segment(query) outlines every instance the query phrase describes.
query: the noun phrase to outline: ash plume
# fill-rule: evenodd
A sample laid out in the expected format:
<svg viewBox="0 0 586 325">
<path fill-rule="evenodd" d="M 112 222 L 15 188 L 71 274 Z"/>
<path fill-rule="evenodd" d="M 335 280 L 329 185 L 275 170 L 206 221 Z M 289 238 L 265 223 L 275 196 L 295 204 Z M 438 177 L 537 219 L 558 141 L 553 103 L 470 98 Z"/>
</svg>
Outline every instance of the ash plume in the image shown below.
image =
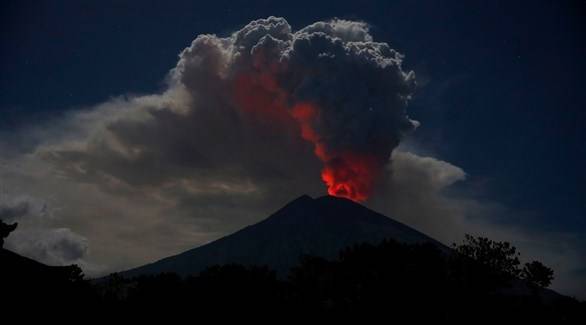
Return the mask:
<svg viewBox="0 0 586 325">
<path fill-rule="evenodd" d="M 201 35 L 181 54 L 179 63 L 170 76 L 175 84 L 185 88 L 195 99 L 221 93 L 225 106 L 234 108 L 232 112 L 252 125 L 263 126 L 270 125 L 279 129 L 296 128 L 303 139 L 312 143 L 316 157 L 324 164 L 321 174 L 330 194 L 345 197 L 358 201 L 367 200 L 391 154 L 403 136 L 417 126 L 417 122 L 409 119 L 406 113 L 406 107 L 415 87 L 414 73 L 402 70 L 402 55 L 385 43 L 374 42 L 365 23 L 335 19 L 330 21 L 315 23 L 294 32 L 284 18 L 271 17 L 254 21 L 225 39 L 212 35 Z"/>
</svg>

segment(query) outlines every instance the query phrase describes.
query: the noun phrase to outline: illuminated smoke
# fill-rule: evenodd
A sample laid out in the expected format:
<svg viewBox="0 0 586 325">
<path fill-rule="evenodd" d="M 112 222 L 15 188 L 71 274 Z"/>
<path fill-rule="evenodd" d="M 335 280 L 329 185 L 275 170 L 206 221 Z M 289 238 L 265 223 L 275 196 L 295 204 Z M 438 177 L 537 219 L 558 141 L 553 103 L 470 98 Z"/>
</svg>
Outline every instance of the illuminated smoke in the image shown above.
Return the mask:
<svg viewBox="0 0 586 325">
<path fill-rule="evenodd" d="M 374 155 L 367 153 L 358 154 L 350 151 L 333 153 L 328 152 L 327 146 L 322 143 L 318 135 L 311 126 L 317 117 L 318 109 L 314 106 L 307 103 L 295 105 L 292 110 L 292 115 L 298 122 L 301 128 L 301 132 L 302 138 L 314 144 L 314 151 L 317 157 L 325 164 L 321 174 L 322 179 L 326 185 L 330 195 L 348 198 L 360 202 L 366 200 L 372 192 L 373 186 L 382 169 L 384 162 L 378 160 Z"/>
<path fill-rule="evenodd" d="M 330 195 L 342 196 L 358 201 L 365 201 L 373 190 L 384 166 L 403 135 L 414 129 L 418 123 L 409 119 L 405 109 L 415 87 L 414 72 L 404 72 L 401 67 L 402 56 L 386 43 L 374 42 L 365 23 L 335 19 L 331 21 L 314 23 L 294 33 L 284 18 L 269 17 L 252 22 L 230 36 L 223 39 L 213 35 L 200 35 L 181 55 L 181 60 L 171 76 L 181 85 L 192 92 L 196 98 L 218 93 L 217 88 L 231 90 L 225 95 L 243 118 L 260 126 L 287 130 L 297 127 L 301 136 L 313 144 L 315 153 L 324 165 L 321 175 Z"/>
</svg>

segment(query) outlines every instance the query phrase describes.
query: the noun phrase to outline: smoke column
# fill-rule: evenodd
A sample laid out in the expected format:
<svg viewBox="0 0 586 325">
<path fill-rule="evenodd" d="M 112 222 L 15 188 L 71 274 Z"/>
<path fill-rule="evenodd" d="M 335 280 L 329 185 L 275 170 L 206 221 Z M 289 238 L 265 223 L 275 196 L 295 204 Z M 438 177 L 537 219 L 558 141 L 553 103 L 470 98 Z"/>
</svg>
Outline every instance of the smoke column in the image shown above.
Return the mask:
<svg viewBox="0 0 586 325">
<path fill-rule="evenodd" d="M 344 197 L 360 202 L 368 200 L 392 152 L 405 134 L 415 129 L 418 123 L 408 118 L 406 108 L 415 87 L 414 72 L 403 72 L 401 65 L 403 57 L 386 43 L 374 42 L 366 23 L 336 19 L 312 24 L 294 32 L 284 18 L 271 17 L 252 22 L 225 39 L 212 35 L 201 35 L 182 53 L 177 68 L 172 71 L 172 80 L 192 91 L 194 98 L 219 92 L 215 87 L 231 90 L 225 96 L 242 118 L 262 126 L 284 129 L 297 128 L 299 136 L 313 144 L 315 154 L 323 164 L 321 176 L 330 195 Z"/>
</svg>

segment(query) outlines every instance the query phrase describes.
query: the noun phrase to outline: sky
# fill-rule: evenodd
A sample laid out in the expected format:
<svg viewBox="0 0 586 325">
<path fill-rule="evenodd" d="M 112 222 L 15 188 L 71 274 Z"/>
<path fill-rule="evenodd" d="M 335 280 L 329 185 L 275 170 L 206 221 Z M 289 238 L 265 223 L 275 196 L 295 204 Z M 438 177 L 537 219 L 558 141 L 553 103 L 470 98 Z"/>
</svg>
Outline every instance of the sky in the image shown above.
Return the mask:
<svg viewBox="0 0 586 325">
<path fill-rule="evenodd" d="M 401 76 L 413 70 L 417 85 L 404 91 L 410 96 L 403 119 L 418 121 L 415 130 L 397 129 L 401 143 L 386 148 L 393 151 L 388 181 L 364 204 L 448 243 L 460 240 L 465 231 L 515 243 L 526 257 L 541 260 L 558 272 L 553 287 L 565 293 L 586 298 L 586 207 L 583 186 L 586 182 L 585 108 L 586 42 L 584 23 L 586 1 L 540 1 L 511 3 L 507 1 L 341 1 L 330 2 L 216 1 L 209 3 L 194 1 L 128 1 L 48 2 L 7 1 L 2 4 L 0 99 L 0 217 L 18 220 L 22 228 L 9 243 L 19 252 L 53 264 L 81 263 L 87 274 L 101 274 L 139 265 L 207 242 L 261 219 L 299 194 L 326 195 L 318 173 L 322 166 L 305 139 L 292 140 L 256 119 L 245 125 L 231 125 L 214 95 L 226 85 L 201 77 L 214 72 L 188 59 L 204 50 L 191 43 L 199 34 L 215 34 L 224 39 L 254 20 L 271 16 L 284 17 L 294 33 L 314 22 L 335 19 L 364 22 L 371 38 L 404 55 L 392 72 Z M 345 84 L 329 83 L 318 93 L 340 94 L 338 86 L 356 90 L 372 81 L 368 77 Z M 151 160 L 121 159 L 119 154 L 134 155 L 130 144 L 149 152 Z M 191 118 L 190 110 L 195 106 L 220 107 L 214 112 Z M 326 148 L 356 148 L 358 144 L 334 140 Z M 329 100 L 305 90 L 294 99 Z M 233 127 L 241 128 L 250 141 L 243 148 Z M 406 78 L 391 82 L 392 95 L 407 82 Z M 348 102 L 361 97 L 350 90 Z M 321 86 L 324 73 L 312 85 Z M 174 84 L 187 85 L 187 94 Z M 301 61 L 307 53 L 296 49 Z M 387 98 L 383 91 L 371 98 Z M 334 127 L 332 139 L 340 139 Z M 406 108 L 396 104 L 397 113 Z M 210 54 L 213 59 L 225 54 Z"/>
</svg>

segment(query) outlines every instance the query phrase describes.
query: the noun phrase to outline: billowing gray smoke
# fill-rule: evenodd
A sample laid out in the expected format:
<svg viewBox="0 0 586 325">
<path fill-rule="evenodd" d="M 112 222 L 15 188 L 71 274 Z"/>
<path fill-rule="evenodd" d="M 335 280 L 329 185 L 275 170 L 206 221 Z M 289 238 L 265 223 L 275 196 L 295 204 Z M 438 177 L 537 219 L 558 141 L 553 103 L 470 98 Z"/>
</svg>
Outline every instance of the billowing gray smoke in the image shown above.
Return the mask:
<svg viewBox="0 0 586 325">
<path fill-rule="evenodd" d="M 217 182 L 217 171 L 230 183 L 253 179 L 257 182 L 278 177 L 300 179 L 321 162 L 321 178 L 327 184 L 328 193 L 362 202 L 369 197 L 392 153 L 404 134 L 414 129 L 418 123 L 407 118 L 406 107 L 415 87 L 414 72 L 405 73 L 401 68 L 402 56 L 387 44 L 374 42 L 365 23 L 341 20 L 314 23 L 294 33 L 284 18 L 269 17 L 252 22 L 226 38 L 201 34 L 181 54 L 177 65 L 170 73 L 169 89 L 163 95 L 145 96 L 124 104 L 124 109 L 112 110 L 89 135 L 90 140 L 82 145 L 45 150 L 44 157 L 57 161 L 58 166 L 89 182 L 105 177 L 133 185 L 160 185 L 189 175 L 199 182 Z M 90 115 L 80 122 L 93 119 Z"/>
<path fill-rule="evenodd" d="M 403 135 L 416 127 L 417 123 L 408 118 L 405 109 L 415 87 L 414 72 L 405 73 L 401 67 L 402 56 L 387 44 L 374 42 L 365 23 L 341 20 L 314 23 L 294 33 L 284 18 L 269 17 L 251 22 L 239 31 L 226 38 L 209 35 L 199 36 L 182 54 L 177 67 L 172 74 L 172 80 L 186 88 L 195 99 L 227 101 L 221 107 L 229 107 L 233 111 L 220 113 L 236 113 L 253 124 L 267 125 L 271 124 L 286 129 L 293 123 L 300 129 L 302 138 L 313 143 L 315 154 L 323 163 L 322 178 L 331 194 L 362 201 L 368 197 L 382 169 Z"/>
<path fill-rule="evenodd" d="M 79 263 L 87 252 L 88 248 L 87 240 L 83 237 L 67 228 L 60 227 L 56 228 L 51 227 L 50 222 L 51 217 L 49 212 L 45 203 L 34 200 L 30 198 L 20 198 L 12 200 L 6 200 L 0 197 L 0 220 L 9 223 L 18 222 L 18 228 L 7 238 L 6 248 L 42 262 L 53 265 L 62 265 L 72 263 Z"/>
</svg>

